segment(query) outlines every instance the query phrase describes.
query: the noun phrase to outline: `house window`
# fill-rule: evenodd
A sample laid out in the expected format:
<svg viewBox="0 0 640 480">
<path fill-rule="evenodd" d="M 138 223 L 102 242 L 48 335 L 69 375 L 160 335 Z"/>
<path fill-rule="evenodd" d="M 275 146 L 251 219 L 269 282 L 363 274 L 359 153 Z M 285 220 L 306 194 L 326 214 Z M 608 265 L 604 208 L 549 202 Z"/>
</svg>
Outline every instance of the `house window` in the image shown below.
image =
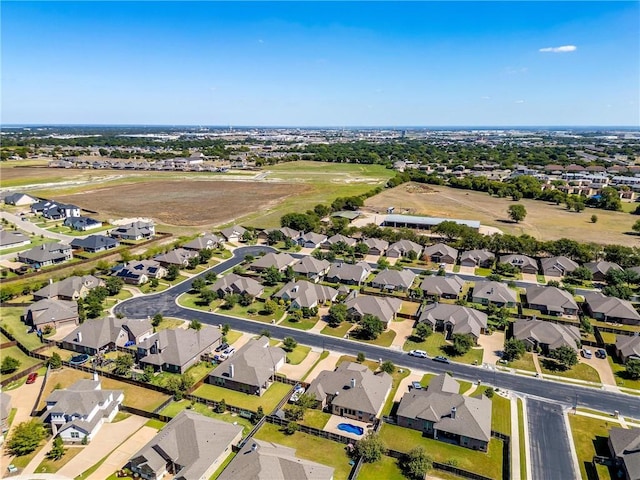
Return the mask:
<svg viewBox="0 0 640 480">
<path fill-rule="evenodd" d="M 75 431 L 72 431 L 70 435 L 72 437 L 70 438 L 78 439 L 79 437 L 79 432 Z"/>
</svg>

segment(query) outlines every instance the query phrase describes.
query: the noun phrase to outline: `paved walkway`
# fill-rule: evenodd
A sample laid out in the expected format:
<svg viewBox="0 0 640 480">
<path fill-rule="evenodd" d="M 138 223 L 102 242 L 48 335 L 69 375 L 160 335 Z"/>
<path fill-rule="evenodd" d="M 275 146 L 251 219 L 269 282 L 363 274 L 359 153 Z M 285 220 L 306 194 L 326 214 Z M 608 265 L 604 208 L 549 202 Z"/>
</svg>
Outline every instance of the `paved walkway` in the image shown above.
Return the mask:
<svg viewBox="0 0 640 480">
<path fill-rule="evenodd" d="M 395 349 L 402 350 L 403 345 L 412 334 L 414 322 L 414 320 L 405 319 L 401 321 L 394 321 L 390 322 L 388 328 L 396 332 L 396 336 L 394 338 L 390 347 Z"/>
<path fill-rule="evenodd" d="M 533 362 L 537 373 L 541 375 L 542 373 L 539 361 L 538 355 L 534 353 L 532 355 Z"/>
<path fill-rule="evenodd" d="M 517 412 L 518 405 L 516 397 L 512 396 L 510 400 L 511 428 L 510 436 L 511 440 L 510 444 L 511 452 L 511 478 L 514 480 L 526 480 L 521 478 L 520 471 L 520 462 L 526 459 L 520 459 L 520 442 L 518 418 L 518 410 Z"/>
<path fill-rule="evenodd" d="M 477 390 L 478 386 L 477 382 L 474 382 L 468 390 L 464 392 L 463 396 L 470 396 Z"/>
<path fill-rule="evenodd" d="M 23 475 L 29 475 L 35 472 L 37 468 L 46 457 L 48 452 L 52 450 L 54 437 L 53 437 L 47 441 L 47 442 L 36 454 L 27 465 L 20 473 Z"/>
<path fill-rule="evenodd" d="M 523 408 L 523 420 L 522 418 L 524 429 L 523 431 L 524 435 L 524 441 L 525 459 L 521 459 L 521 463 L 523 460 L 526 464 L 526 480 L 532 480 L 531 455 L 529 442 L 528 417 L 527 410 L 526 397 L 521 399 Z"/>
<path fill-rule="evenodd" d="M 305 380 L 306 382 L 311 383 L 318 375 L 321 371 L 328 370 L 333 371 L 339 358 L 343 355 L 331 352 L 325 359 L 321 360 L 318 364 L 309 374 Z"/>
<path fill-rule="evenodd" d="M 301 380 L 303 376 L 307 373 L 318 359 L 321 353 L 318 351 L 314 351 L 312 350 L 301 363 L 297 365 L 293 365 L 286 363 L 277 372 L 287 376 L 288 378 L 296 380 Z"/>
<path fill-rule="evenodd" d="M 479 335 L 478 344 L 484 349 L 482 362 L 485 364 L 496 365 L 504 348 L 505 333 L 501 331 L 495 331 L 490 335 Z"/>
<path fill-rule="evenodd" d="M 72 459 L 56 473 L 74 478 L 91 467 L 123 443 L 146 423 L 147 419 L 136 415 L 133 415 L 121 421 L 114 423 L 105 423 L 95 437 L 84 449 L 84 451 Z"/>
</svg>

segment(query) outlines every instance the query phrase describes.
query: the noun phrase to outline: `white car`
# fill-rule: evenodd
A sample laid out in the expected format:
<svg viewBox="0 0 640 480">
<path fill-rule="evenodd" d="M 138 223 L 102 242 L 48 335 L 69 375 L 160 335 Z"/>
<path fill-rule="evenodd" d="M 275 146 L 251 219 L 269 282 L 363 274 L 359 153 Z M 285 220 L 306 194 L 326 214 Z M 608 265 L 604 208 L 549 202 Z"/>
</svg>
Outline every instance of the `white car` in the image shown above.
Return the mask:
<svg viewBox="0 0 640 480">
<path fill-rule="evenodd" d="M 223 360 L 225 360 L 232 356 L 235 352 L 235 348 L 233 347 L 229 347 L 220 354 L 220 358 Z"/>
<path fill-rule="evenodd" d="M 408 355 L 420 358 L 428 358 L 428 356 L 426 352 L 422 350 L 411 350 Z"/>
</svg>

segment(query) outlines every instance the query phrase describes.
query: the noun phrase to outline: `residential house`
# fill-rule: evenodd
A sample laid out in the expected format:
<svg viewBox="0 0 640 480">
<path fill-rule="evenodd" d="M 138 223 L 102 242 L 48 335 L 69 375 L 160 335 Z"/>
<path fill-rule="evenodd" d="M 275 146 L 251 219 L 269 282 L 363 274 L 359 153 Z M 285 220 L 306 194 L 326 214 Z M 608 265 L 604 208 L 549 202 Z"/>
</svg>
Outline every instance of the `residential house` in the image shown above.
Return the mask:
<svg viewBox="0 0 640 480">
<path fill-rule="evenodd" d="M 624 480 L 640 480 L 640 429 L 634 428 L 630 429 L 617 427 L 612 427 L 609 431 L 609 438 L 608 442 L 609 450 L 615 465 L 621 469 L 624 475 Z"/>
<path fill-rule="evenodd" d="M 500 256 L 499 263 L 506 263 L 519 268 L 522 273 L 531 274 L 538 274 L 538 266 L 537 261 L 533 258 L 529 257 L 525 255 L 517 254 L 512 254 L 510 255 L 504 255 Z"/>
<path fill-rule="evenodd" d="M 248 269 L 258 272 L 263 272 L 274 266 L 280 272 L 286 271 L 287 267 L 292 265 L 298 260 L 287 253 L 267 253 L 267 254 L 254 260 L 248 267 Z"/>
<path fill-rule="evenodd" d="M 189 250 L 182 248 L 177 248 L 166 253 L 155 256 L 154 260 L 162 266 L 166 268 L 173 265 L 179 268 L 184 268 L 188 266 L 190 259 L 198 257 L 198 253 L 193 250 Z"/>
<path fill-rule="evenodd" d="M 542 320 L 532 319 L 519 319 L 513 325 L 513 337 L 526 343 L 528 349 L 536 350 L 539 347 L 545 354 L 562 346 L 567 346 L 577 351 L 581 340 L 579 328 L 575 326 L 558 324 Z"/>
<path fill-rule="evenodd" d="M 495 260 L 495 256 L 491 251 L 481 249 L 477 249 L 473 250 L 466 251 L 461 254 L 460 261 L 460 266 L 479 268 L 492 268 Z"/>
<path fill-rule="evenodd" d="M 458 250 L 443 243 L 438 243 L 425 248 L 423 251 L 424 259 L 434 263 L 442 263 L 454 265 L 456 263 L 458 254 Z"/>
<path fill-rule="evenodd" d="M 174 478 L 180 480 L 197 480 L 211 478 L 232 452 L 232 447 L 241 441 L 243 430 L 242 426 L 208 417 L 189 410 L 182 410 L 153 437 L 150 441 L 131 457 L 128 466 L 135 476 L 148 480 L 159 480 L 163 478 Z"/>
<path fill-rule="evenodd" d="M 16 231 L 0 230 L 0 249 L 12 248 L 24 246 L 29 245 L 31 241 L 30 237 L 20 232 Z"/>
<path fill-rule="evenodd" d="M 269 337 L 263 337 L 252 339 L 238 350 L 234 354 L 229 360 L 217 366 L 208 376 L 207 383 L 248 394 L 261 396 L 274 380 L 274 376 L 285 363 L 286 359 L 286 353 L 282 348 L 269 346 Z"/>
<path fill-rule="evenodd" d="M 389 246 L 389 242 L 385 240 L 374 238 L 368 238 L 363 241 L 369 248 L 368 254 L 376 256 L 384 255 L 387 250 Z"/>
<path fill-rule="evenodd" d="M 83 298 L 93 289 L 99 286 L 106 286 L 103 280 L 92 275 L 85 276 L 76 276 L 68 277 L 57 282 L 50 281 L 48 285 L 33 293 L 34 301 L 38 301 L 43 299 L 66 300 L 71 301 Z"/>
<path fill-rule="evenodd" d="M 72 249 L 70 245 L 59 243 L 46 243 L 41 245 L 17 254 L 18 261 L 29 265 L 36 269 L 55 264 L 59 264 L 72 259 Z"/>
<path fill-rule="evenodd" d="M 160 330 L 137 344 L 137 353 L 141 369 L 149 365 L 156 371 L 160 370 L 175 373 L 183 373 L 190 367 L 200 361 L 202 356 L 211 352 L 220 341 L 222 335 L 218 328 L 204 325 L 200 330 L 190 329 L 174 329 Z"/>
<path fill-rule="evenodd" d="M 450 277 L 438 276 L 429 276 L 424 279 L 421 284 L 420 287 L 426 297 L 430 297 L 452 299 L 457 299 L 462 291 L 465 283 L 459 276 L 454 275 Z"/>
<path fill-rule="evenodd" d="M 296 241 L 301 247 L 306 248 L 319 248 L 327 239 L 327 235 L 320 234 L 313 232 L 309 232 L 301 235 Z"/>
<path fill-rule="evenodd" d="M 573 271 L 580 266 L 568 257 L 564 256 L 558 256 L 554 257 L 542 258 L 541 263 L 543 275 L 556 278 L 565 276 Z"/>
<path fill-rule="evenodd" d="M 246 293 L 254 297 L 260 296 L 264 290 L 263 286 L 259 282 L 252 278 L 238 275 L 234 273 L 230 273 L 220 278 L 212 285 L 211 289 L 217 293 L 219 297 L 223 297 L 227 294 L 242 294 Z"/>
<path fill-rule="evenodd" d="M 348 237 L 341 234 L 337 234 L 330 237 L 324 242 L 323 246 L 327 248 L 337 245 L 341 243 L 348 247 L 355 247 L 357 240 L 354 238 Z"/>
<path fill-rule="evenodd" d="M 617 355 L 621 362 L 626 364 L 629 359 L 640 360 L 640 336 L 638 335 L 629 336 L 625 335 L 616 335 L 615 347 Z"/>
<path fill-rule="evenodd" d="M 114 350 L 118 347 L 128 347 L 138 344 L 153 334 L 153 327 L 148 319 L 136 319 L 105 317 L 85 322 L 80 325 L 62 340 L 62 348 L 80 353 L 92 355 L 102 352 Z"/>
<path fill-rule="evenodd" d="M 364 422 L 372 422 L 380 415 L 387 397 L 391 390 L 392 381 L 391 376 L 384 372 L 374 373 L 365 365 L 352 362 L 343 362 L 333 371 L 321 371 L 308 387 L 307 392 L 315 397 L 320 408 L 326 409 L 333 414 Z"/>
<path fill-rule="evenodd" d="M 623 269 L 617 264 L 613 262 L 598 261 L 596 262 L 589 262 L 584 264 L 584 267 L 590 270 L 593 276 L 593 280 L 598 282 L 602 282 L 606 281 L 606 276 L 610 269 L 619 270 Z"/>
<path fill-rule="evenodd" d="M 341 283 L 349 285 L 361 285 L 368 277 L 372 269 L 368 263 L 364 262 L 358 262 L 357 264 L 337 263 L 332 264 L 325 277 L 325 281 L 332 283 Z"/>
<path fill-rule="evenodd" d="M 400 270 L 393 270 L 385 269 L 376 275 L 374 279 L 370 282 L 372 287 L 390 291 L 406 291 L 410 289 L 416 277 L 416 274 L 410 270 L 406 269 Z"/>
<path fill-rule="evenodd" d="M 54 328 L 57 328 L 63 325 L 76 324 L 77 326 L 79 320 L 77 303 L 74 301 L 43 299 L 32 304 L 25 308 L 24 319 L 25 323 L 32 326 L 35 329 L 39 330 L 48 325 Z"/>
<path fill-rule="evenodd" d="M 314 282 L 318 282 L 323 277 L 327 274 L 332 264 L 326 260 L 319 260 L 311 256 L 305 256 L 298 260 L 292 267 L 294 274 L 301 276 L 304 276 L 308 279 Z"/>
<path fill-rule="evenodd" d="M 283 480 L 287 479 L 304 480 L 334 480 L 334 469 L 318 463 L 297 457 L 295 449 L 278 444 L 259 440 L 254 437 L 245 443 L 238 453 L 219 476 L 217 480 L 236 480 L 240 479 L 247 480 Z"/>
<path fill-rule="evenodd" d="M 46 409 L 42 416 L 43 421 L 50 424 L 54 436 L 58 435 L 66 442 L 73 442 L 78 443 L 83 442 L 85 438 L 89 441 L 93 439 L 105 422 L 111 422 L 118 412 L 119 406 L 124 401 L 124 393 L 120 390 L 102 390 L 97 374 L 94 374 L 93 380 L 83 379 L 76 382 L 66 389 L 56 389 L 46 398 Z"/>
<path fill-rule="evenodd" d="M 75 238 L 70 243 L 71 249 L 81 250 L 90 253 L 96 253 L 117 248 L 120 244 L 117 239 L 101 235 L 90 235 L 85 238 Z"/>
<path fill-rule="evenodd" d="M 236 225 L 226 228 L 221 231 L 221 234 L 227 242 L 236 243 L 242 241 L 243 236 L 247 230 L 239 225 Z"/>
<path fill-rule="evenodd" d="M 447 338 L 454 334 L 468 334 L 472 336 L 476 342 L 482 333 L 486 333 L 487 325 L 487 315 L 475 309 L 463 306 L 439 303 L 435 303 L 424 306 L 417 321 L 429 324 L 435 332 L 437 330 L 444 331 Z"/>
<path fill-rule="evenodd" d="M 312 308 L 321 306 L 327 302 L 334 302 L 338 295 L 338 290 L 324 285 L 317 284 L 303 280 L 297 280 L 299 281 L 287 283 L 284 287 L 274 294 L 274 298 L 276 298 L 291 302 L 290 307 L 294 309 L 308 308 Z"/>
<path fill-rule="evenodd" d="M 422 246 L 414 242 L 407 240 L 401 240 L 394 243 L 389 246 L 386 251 L 386 256 L 392 258 L 396 258 L 407 257 L 411 255 L 411 251 L 415 253 L 416 258 L 419 258 L 422 251 Z"/>
<path fill-rule="evenodd" d="M 74 205 L 70 204 L 65 204 L 54 202 L 46 202 L 44 206 L 41 211 L 42 216 L 48 219 L 58 220 L 61 219 L 65 219 L 69 217 L 80 217 L 80 208 Z"/>
<path fill-rule="evenodd" d="M 389 323 L 395 319 L 397 313 L 400 309 L 402 305 L 402 300 L 391 297 L 382 297 L 366 295 L 357 295 L 345 301 L 349 318 L 355 321 L 360 321 L 366 315 L 373 315 L 383 322 L 386 329 Z"/>
<path fill-rule="evenodd" d="M 473 289 L 472 298 L 473 303 L 480 303 L 484 305 L 493 304 L 499 307 L 515 307 L 517 303 L 517 297 L 516 292 L 503 283 L 494 281 L 477 281 Z"/>
<path fill-rule="evenodd" d="M 433 378 L 426 390 L 413 390 L 402 397 L 397 412 L 397 421 L 399 426 L 420 431 L 427 437 L 472 449 L 486 452 L 491 438 L 491 428 L 492 404 L 490 399 L 483 395 L 473 397 L 459 394 L 459 384 L 446 373 Z"/>
<path fill-rule="evenodd" d="M 12 193 L 14 194 L 7 195 L 4 199 L 5 204 L 19 206 L 30 205 L 39 201 L 37 199 L 27 194 L 21 193 Z"/>
<path fill-rule="evenodd" d="M 538 310 L 543 314 L 548 315 L 563 316 L 576 316 L 578 312 L 578 306 L 571 294 L 565 290 L 550 286 L 531 285 L 526 288 L 526 296 L 528 308 Z"/>
<path fill-rule="evenodd" d="M 601 321 L 631 325 L 640 325 L 640 316 L 631 302 L 619 298 L 606 296 L 600 292 L 590 291 L 583 294 L 585 301 L 583 307 L 586 313 L 596 319 Z"/>
<path fill-rule="evenodd" d="M 183 245 L 183 249 L 198 251 L 204 250 L 208 250 L 218 248 L 222 245 L 222 239 L 214 234 L 204 234 L 199 236 L 193 240 Z"/>
<path fill-rule="evenodd" d="M 137 221 L 126 225 L 120 226 L 111 230 L 110 235 L 115 238 L 118 238 L 122 240 L 131 240 L 135 241 L 152 238 L 155 234 L 155 225 L 151 222 Z"/>
<path fill-rule="evenodd" d="M 75 217 L 66 217 L 63 223 L 65 227 L 66 226 L 75 230 L 82 231 L 97 229 L 102 227 L 102 222 L 89 217 L 81 216 Z"/>
<path fill-rule="evenodd" d="M 168 274 L 167 270 L 154 260 L 141 260 L 139 261 L 133 261 L 128 263 L 124 266 L 116 271 L 115 275 L 118 277 L 123 279 L 125 283 L 137 285 L 141 285 L 154 278 L 159 279 L 164 278 Z"/>
</svg>

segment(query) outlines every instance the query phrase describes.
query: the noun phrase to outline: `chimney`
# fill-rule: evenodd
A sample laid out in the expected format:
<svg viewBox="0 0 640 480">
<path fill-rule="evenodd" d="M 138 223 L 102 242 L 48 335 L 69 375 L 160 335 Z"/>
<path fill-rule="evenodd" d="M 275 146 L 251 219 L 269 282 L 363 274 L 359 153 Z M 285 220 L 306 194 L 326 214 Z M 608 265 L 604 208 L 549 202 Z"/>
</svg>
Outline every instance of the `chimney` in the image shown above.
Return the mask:
<svg viewBox="0 0 640 480">
<path fill-rule="evenodd" d="M 157 337 L 156 340 L 154 342 L 155 352 L 156 354 L 160 353 L 160 349 L 159 340 Z"/>
<path fill-rule="evenodd" d="M 234 366 L 235 365 L 231 364 L 229 366 L 229 377 L 232 378 L 234 377 Z"/>
<path fill-rule="evenodd" d="M 77 334 L 77 342 L 80 343 L 82 342 L 82 332 L 79 331 Z"/>
<path fill-rule="evenodd" d="M 352 389 L 356 387 L 356 380 L 355 378 L 351 378 L 350 383 L 350 388 L 352 388 Z"/>
<path fill-rule="evenodd" d="M 251 451 L 255 452 L 256 451 L 258 447 L 256 443 L 253 443 L 252 448 L 251 446 Z"/>
<path fill-rule="evenodd" d="M 455 406 L 451 408 L 451 418 L 454 419 L 456 418 L 456 413 L 457 409 Z"/>
<path fill-rule="evenodd" d="M 49 280 L 49 285 L 52 285 L 53 284 L 53 280 L 51 277 Z"/>
</svg>

